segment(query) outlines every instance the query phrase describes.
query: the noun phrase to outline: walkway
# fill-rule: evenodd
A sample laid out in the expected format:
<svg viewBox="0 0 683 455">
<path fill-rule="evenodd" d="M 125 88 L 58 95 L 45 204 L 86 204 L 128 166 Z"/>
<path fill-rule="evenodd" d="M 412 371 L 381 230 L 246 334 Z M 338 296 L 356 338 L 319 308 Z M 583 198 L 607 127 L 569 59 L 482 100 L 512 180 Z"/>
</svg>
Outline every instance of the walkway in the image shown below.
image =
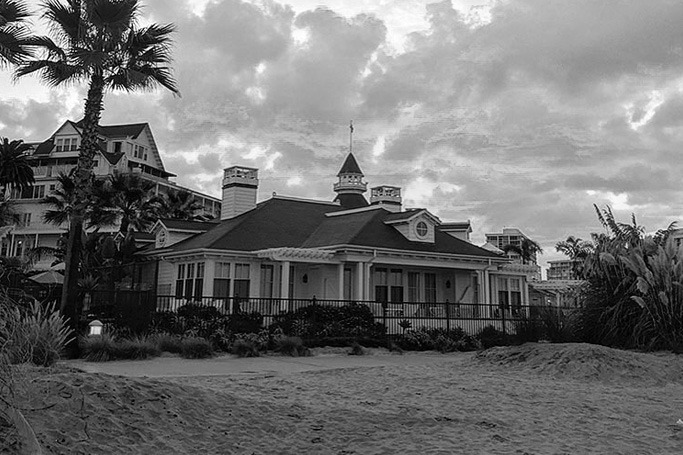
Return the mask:
<svg viewBox="0 0 683 455">
<path fill-rule="evenodd" d="M 239 358 L 228 355 L 220 356 L 209 359 L 194 360 L 168 356 L 147 360 L 100 362 L 87 362 L 80 360 L 65 361 L 66 365 L 91 373 L 102 373 L 130 377 L 148 377 L 153 378 L 199 376 L 254 375 L 282 375 L 312 371 L 355 368 L 369 368 L 399 365 L 427 365 L 452 361 L 463 356 L 435 354 L 437 353 L 410 353 L 402 355 L 372 355 L 360 356 L 338 355 L 323 355 L 308 357 L 267 356 L 255 358 Z"/>
</svg>

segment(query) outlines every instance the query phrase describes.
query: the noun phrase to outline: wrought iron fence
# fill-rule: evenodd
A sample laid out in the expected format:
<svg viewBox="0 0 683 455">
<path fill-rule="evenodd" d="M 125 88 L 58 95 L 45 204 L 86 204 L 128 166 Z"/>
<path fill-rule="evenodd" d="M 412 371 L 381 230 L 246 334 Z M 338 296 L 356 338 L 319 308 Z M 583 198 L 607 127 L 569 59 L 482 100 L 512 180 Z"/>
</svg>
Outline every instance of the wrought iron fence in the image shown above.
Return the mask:
<svg viewBox="0 0 683 455">
<path fill-rule="evenodd" d="M 538 319 L 550 312 L 557 312 L 557 315 L 566 315 L 576 309 L 568 307 L 544 307 L 525 305 L 504 308 L 496 304 L 485 303 L 415 302 L 393 303 L 370 301 L 315 299 L 241 298 L 237 297 L 227 298 L 204 297 L 200 299 L 187 299 L 170 296 L 156 296 L 156 312 L 175 312 L 188 305 L 214 308 L 222 315 L 257 312 L 263 316 L 263 326 L 268 327 L 277 316 L 313 305 L 327 306 L 339 308 L 348 305 L 364 305 L 368 307 L 377 322 L 384 324 L 389 335 L 401 334 L 410 329 L 443 329 L 448 331 L 459 328 L 472 335 L 489 325 L 508 334 L 514 334 L 520 322 Z"/>
</svg>

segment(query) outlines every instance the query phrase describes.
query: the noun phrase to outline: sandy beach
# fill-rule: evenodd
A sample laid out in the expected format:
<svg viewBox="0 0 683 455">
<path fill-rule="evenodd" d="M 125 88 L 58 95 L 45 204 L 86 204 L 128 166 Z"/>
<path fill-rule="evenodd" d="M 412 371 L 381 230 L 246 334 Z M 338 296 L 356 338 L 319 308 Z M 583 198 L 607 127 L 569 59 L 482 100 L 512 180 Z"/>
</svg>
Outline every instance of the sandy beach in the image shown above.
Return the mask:
<svg viewBox="0 0 683 455">
<path fill-rule="evenodd" d="M 25 400 L 24 414 L 46 453 L 57 454 L 302 454 L 592 454 L 683 454 L 683 426 L 675 423 L 683 417 L 683 358 L 669 354 L 632 353 L 582 344 L 529 344 L 518 347 L 496 348 L 480 353 L 409 353 L 399 355 L 376 351 L 370 356 L 352 357 L 340 352 L 323 352 L 315 357 L 292 359 L 279 358 L 239 359 L 229 357 L 207 361 L 205 373 L 200 364 L 177 358 L 139 361 L 134 369 L 125 362 L 102 364 L 63 363 L 50 370 L 26 370 L 20 391 Z M 13 436 L 7 432 L 1 453 L 16 451 Z M 93 371 L 107 370 L 127 376 L 81 371 L 75 367 Z"/>
</svg>

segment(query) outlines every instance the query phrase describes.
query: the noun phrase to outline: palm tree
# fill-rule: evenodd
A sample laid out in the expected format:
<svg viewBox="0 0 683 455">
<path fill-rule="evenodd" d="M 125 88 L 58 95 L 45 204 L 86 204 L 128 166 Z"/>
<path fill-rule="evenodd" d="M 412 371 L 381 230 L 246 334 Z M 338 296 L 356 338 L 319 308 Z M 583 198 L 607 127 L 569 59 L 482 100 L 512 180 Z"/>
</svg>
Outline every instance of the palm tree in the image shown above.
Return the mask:
<svg viewBox="0 0 683 455">
<path fill-rule="evenodd" d="M 100 194 L 97 213 L 102 209 L 118 216 L 120 223 L 119 231 L 125 235 L 131 230 L 138 231 L 146 231 L 158 218 L 157 214 L 158 206 L 153 195 L 154 184 L 134 174 L 126 173 L 115 173 L 109 177 L 109 181 Z"/>
<path fill-rule="evenodd" d="M 191 192 L 183 190 L 170 190 L 165 194 L 155 197 L 159 204 L 159 218 L 169 218 L 179 220 L 195 220 L 199 218 L 197 214 L 203 207 Z"/>
<path fill-rule="evenodd" d="M 57 226 L 68 225 L 75 205 L 75 194 L 76 190 L 74 180 L 70 174 L 60 173 L 57 178 L 58 185 L 56 189 L 43 199 L 42 203 L 47 204 L 52 207 L 43 213 L 43 220 L 47 223 Z M 115 224 L 116 220 L 116 215 L 112 210 L 102 206 L 99 194 L 105 191 L 105 182 L 100 179 L 93 178 L 91 185 L 93 195 L 89 198 L 84 215 L 84 221 L 87 228 L 109 226 Z"/>
<path fill-rule="evenodd" d="M 124 90 L 129 91 L 153 89 L 159 86 L 164 87 L 176 94 L 178 90 L 170 69 L 170 36 L 175 26 L 153 24 L 146 27 L 138 27 L 140 4 L 138 0 L 46 0 L 43 4 L 43 16 L 52 28 L 54 39 L 47 37 L 38 37 L 31 40 L 36 50 L 42 53 L 39 58 L 29 60 L 19 66 L 15 75 L 19 77 L 37 72 L 49 86 L 67 85 L 82 82 L 87 83 L 88 91 L 85 104 L 81 147 L 74 177 L 75 187 L 75 203 L 71 217 L 65 267 L 65 283 L 60 310 L 71 319 L 71 324 L 75 326 L 77 317 L 76 302 L 78 291 L 79 240 L 82 232 L 85 203 L 88 199 L 94 158 L 98 148 L 98 127 L 103 107 L 104 92 L 108 90 Z"/>
<path fill-rule="evenodd" d="M 0 67 L 19 64 L 31 55 L 29 45 L 30 34 L 25 20 L 30 16 L 26 6 L 23 2 L 15 0 L 0 0 Z"/>
<path fill-rule="evenodd" d="M 502 249 L 506 254 L 513 253 L 519 255 L 523 264 L 535 263 L 536 255 L 542 253 L 543 251 L 540 245 L 536 242 L 528 238 L 524 238 L 519 245 L 508 244 L 503 246 Z"/>
<path fill-rule="evenodd" d="M 592 253 L 594 246 L 590 241 L 585 241 L 580 238 L 572 236 L 568 236 L 566 240 L 558 242 L 555 247 L 557 252 L 560 252 L 568 256 L 572 263 L 572 274 L 575 279 L 579 279 L 582 275 L 583 271 L 583 264 L 587 257 Z"/>
<path fill-rule="evenodd" d="M 31 186 L 34 182 L 34 177 L 33 170 L 27 159 L 26 152 L 32 147 L 20 140 L 16 140 L 10 141 L 6 138 L 1 138 L 0 147 L 0 187 L 23 189 Z"/>
</svg>

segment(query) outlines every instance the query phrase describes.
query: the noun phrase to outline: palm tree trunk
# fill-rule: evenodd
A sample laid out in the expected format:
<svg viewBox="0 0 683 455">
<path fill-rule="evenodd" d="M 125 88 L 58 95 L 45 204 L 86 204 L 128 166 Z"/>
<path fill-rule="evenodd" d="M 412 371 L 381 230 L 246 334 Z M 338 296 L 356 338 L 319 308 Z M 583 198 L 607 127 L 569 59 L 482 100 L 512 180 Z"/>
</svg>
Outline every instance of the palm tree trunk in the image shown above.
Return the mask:
<svg viewBox="0 0 683 455">
<path fill-rule="evenodd" d="M 79 323 L 78 284 L 81 253 L 81 240 L 86 205 L 91 192 L 91 178 L 94 159 L 98 146 L 98 140 L 97 131 L 103 104 L 104 86 L 104 81 L 101 75 L 93 75 L 91 79 L 85 106 L 82 140 L 76 170 L 74 176 L 75 194 L 73 210 L 70 221 L 70 227 L 65 260 L 65 273 L 60 312 L 69 318 L 70 327 L 77 332 Z M 71 348 L 71 354 L 75 353 L 78 348 Z"/>
</svg>

